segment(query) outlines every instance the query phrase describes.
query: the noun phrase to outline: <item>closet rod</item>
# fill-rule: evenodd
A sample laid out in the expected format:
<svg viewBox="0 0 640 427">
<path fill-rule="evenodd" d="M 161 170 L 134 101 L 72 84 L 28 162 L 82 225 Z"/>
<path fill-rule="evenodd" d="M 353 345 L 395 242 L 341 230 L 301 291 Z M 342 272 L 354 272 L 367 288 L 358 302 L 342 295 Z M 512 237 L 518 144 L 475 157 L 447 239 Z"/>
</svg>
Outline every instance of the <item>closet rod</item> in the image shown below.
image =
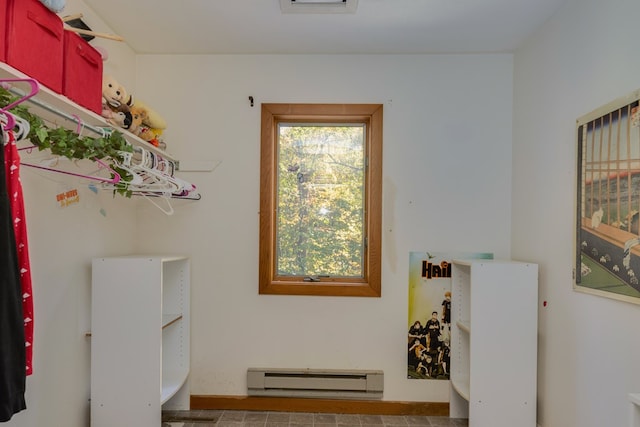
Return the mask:
<svg viewBox="0 0 640 427">
<path fill-rule="evenodd" d="M 69 121 L 71 121 L 77 124 L 79 123 L 83 128 L 91 131 L 100 136 L 105 136 L 105 130 L 88 124 L 75 117 L 74 116 L 49 105 L 33 97 L 25 101 L 31 103 L 49 112 Z M 9 91 L 18 96 L 25 96 L 25 92 L 19 89 L 11 87 Z"/>
<path fill-rule="evenodd" d="M 135 146 L 141 146 L 169 160 L 176 162 L 176 170 L 179 170 L 179 162 L 169 153 L 148 143 L 125 129 L 110 125 L 103 117 L 95 112 L 82 107 L 74 103 L 63 95 L 54 92 L 42 85 L 37 95 L 25 101 L 25 105 L 30 102 L 35 107 L 33 113 L 48 122 L 62 126 L 72 131 L 79 125 L 100 137 L 111 132 L 120 132 L 128 143 Z M 4 79 L 27 79 L 28 77 L 10 66 L 0 62 L 0 82 Z M 19 96 L 25 96 L 26 90 L 13 85 L 7 89 L 13 94 Z M 69 123 L 61 123 L 60 117 Z M 74 126 L 68 124 L 73 122 Z"/>
</svg>

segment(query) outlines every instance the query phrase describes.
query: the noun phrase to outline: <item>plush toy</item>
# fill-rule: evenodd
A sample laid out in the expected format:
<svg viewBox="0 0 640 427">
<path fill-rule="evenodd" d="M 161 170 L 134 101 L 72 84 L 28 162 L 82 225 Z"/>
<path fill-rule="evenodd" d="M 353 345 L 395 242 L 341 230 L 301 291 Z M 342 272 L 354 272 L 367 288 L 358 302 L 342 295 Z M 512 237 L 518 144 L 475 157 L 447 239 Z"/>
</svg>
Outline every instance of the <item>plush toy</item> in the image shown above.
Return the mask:
<svg viewBox="0 0 640 427">
<path fill-rule="evenodd" d="M 128 128 L 129 131 L 135 135 L 140 135 L 142 128 L 142 124 L 146 115 L 146 111 L 139 107 L 130 107 L 131 119 L 131 123 Z"/>
<path fill-rule="evenodd" d="M 116 112 L 111 110 L 107 108 L 106 111 L 103 107 L 103 117 L 107 118 L 107 122 L 113 125 L 126 129 L 128 129 L 131 124 L 131 114 L 129 111 L 123 112 Z"/>
<path fill-rule="evenodd" d="M 102 92 L 103 101 L 107 103 L 109 107 L 117 109 L 123 105 L 132 106 L 132 97 L 128 94 L 127 90 L 112 77 L 107 75 L 103 76 Z"/>
<path fill-rule="evenodd" d="M 158 146 L 159 142 L 159 137 L 154 130 L 143 125 L 143 126 L 139 127 L 137 135 L 142 139 L 151 144 L 155 146 Z"/>
<path fill-rule="evenodd" d="M 131 124 L 131 115 L 129 107 L 125 103 L 116 108 L 110 106 L 105 102 L 103 97 L 102 111 L 102 115 L 107 121 L 113 125 L 126 129 L 128 129 Z"/>
<path fill-rule="evenodd" d="M 158 113 L 143 102 L 134 98 L 130 93 L 111 76 L 104 76 L 103 81 L 103 103 L 102 116 L 106 118 L 108 122 L 126 129 L 139 136 L 146 141 L 156 145 L 160 135 L 166 127 L 166 121 Z M 140 116 L 142 119 L 142 123 L 136 124 Z M 138 119 L 132 117 L 137 114 Z M 134 107 L 137 113 L 133 114 Z M 124 113 L 124 121 L 122 115 L 119 113 Z M 144 124 L 144 128 L 140 127 Z"/>
<path fill-rule="evenodd" d="M 128 129 L 131 124 L 131 115 L 129 111 L 130 107 L 129 105 L 131 98 L 124 87 L 117 82 L 113 77 L 105 75 L 103 78 L 102 93 L 102 111 L 101 115 L 110 123 L 123 128 Z"/>
<path fill-rule="evenodd" d="M 148 118 L 148 113 L 146 109 L 134 105 L 131 110 L 133 125 L 128 129 L 133 133 L 145 141 L 157 147 L 161 147 L 161 142 L 159 138 L 161 131 L 148 127 L 144 123 Z M 166 144 L 162 144 L 162 148 L 166 148 Z"/>
<path fill-rule="evenodd" d="M 142 139 L 157 147 L 164 149 L 167 146 L 160 140 L 160 136 L 166 128 L 166 122 L 158 113 L 143 102 L 132 97 L 130 98 L 132 110 L 134 110 L 139 113 L 142 118 L 142 124 L 138 127 L 134 133 Z"/>
<path fill-rule="evenodd" d="M 137 135 L 142 139 L 157 147 L 164 149 L 167 145 L 160 141 L 160 136 L 166 128 L 166 121 L 154 110 L 138 99 L 132 100 L 132 108 L 136 108 L 144 112 L 143 117 L 142 126 L 137 131 Z"/>
<path fill-rule="evenodd" d="M 160 131 L 165 130 L 167 126 L 166 122 L 162 116 L 142 101 L 138 99 L 134 100 L 132 96 L 131 101 L 131 106 L 140 107 L 146 111 L 146 116 L 143 123 L 149 127 Z"/>
<path fill-rule="evenodd" d="M 56 13 L 62 12 L 64 9 L 66 5 L 66 1 L 64 0 L 40 0 L 47 8 Z"/>
</svg>

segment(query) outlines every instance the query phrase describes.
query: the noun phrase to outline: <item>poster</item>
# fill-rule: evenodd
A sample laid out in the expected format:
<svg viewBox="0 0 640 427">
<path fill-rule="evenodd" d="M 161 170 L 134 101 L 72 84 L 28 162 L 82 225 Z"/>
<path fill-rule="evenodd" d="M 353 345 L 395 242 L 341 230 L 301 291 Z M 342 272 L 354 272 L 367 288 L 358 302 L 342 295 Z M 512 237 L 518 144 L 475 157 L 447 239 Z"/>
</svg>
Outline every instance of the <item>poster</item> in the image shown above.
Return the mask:
<svg viewBox="0 0 640 427">
<path fill-rule="evenodd" d="M 451 288 L 451 261 L 455 259 L 493 259 L 493 254 L 487 253 L 410 252 L 409 272 L 408 328 L 407 375 L 408 379 L 423 379 L 448 380 L 450 369 L 450 332 Z"/>
<path fill-rule="evenodd" d="M 575 275 L 574 290 L 614 299 L 640 304 L 640 193 L 638 189 L 640 185 L 640 91 L 635 91 L 629 95 L 605 105 L 577 120 L 577 159 L 578 163 L 577 196 Z"/>
</svg>

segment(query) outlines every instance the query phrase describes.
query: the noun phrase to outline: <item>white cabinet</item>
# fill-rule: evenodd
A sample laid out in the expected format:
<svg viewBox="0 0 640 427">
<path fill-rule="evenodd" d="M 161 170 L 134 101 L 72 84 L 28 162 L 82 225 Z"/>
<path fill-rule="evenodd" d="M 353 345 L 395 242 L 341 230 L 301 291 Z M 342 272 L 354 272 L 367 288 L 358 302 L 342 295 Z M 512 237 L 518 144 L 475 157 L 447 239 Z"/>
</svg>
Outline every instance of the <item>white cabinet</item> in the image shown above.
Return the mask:
<svg viewBox="0 0 640 427">
<path fill-rule="evenodd" d="M 91 423 L 92 427 L 110 427 L 122 425 L 141 427 L 157 427 L 161 425 L 162 405 L 174 396 L 187 401 L 173 403 L 172 409 L 188 409 L 189 390 L 185 391 L 189 370 L 190 342 L 190 263 L 187 257 L 150 255 L 102 258 L 93 259 L 92 270 Z"/>
<path fill-rule="evenodd" d="M 450 418 L 469 418 L 469 427 L 536 427 L 537 339 L 538 265 L 511 261 L 485 260 L 456 261 L 452 262 L 452 297 L 451 366 L 450 381 L 451 385 Z"/>
</svg>

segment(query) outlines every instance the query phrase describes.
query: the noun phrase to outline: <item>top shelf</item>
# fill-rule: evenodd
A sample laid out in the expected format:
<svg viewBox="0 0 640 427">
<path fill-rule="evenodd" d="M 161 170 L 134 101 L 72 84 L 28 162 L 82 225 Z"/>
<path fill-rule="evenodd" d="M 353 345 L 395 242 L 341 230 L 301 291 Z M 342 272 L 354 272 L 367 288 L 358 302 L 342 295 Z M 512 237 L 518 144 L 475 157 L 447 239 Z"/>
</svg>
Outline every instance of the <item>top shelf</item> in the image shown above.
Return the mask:
<svg viewBox="0 0 640 427">
<path fill-rule="evenodd" d="M 75 116 L 84 124 L 89 126 L 84 129 L 98 128 L 111 128 L 121 132 L 126 140 L 132 145 L 141 147 L 171 161 L 177 161 L 173 156 L 141 139 L 124 129 L 112 126 L 101 116 L 79 105 L 63 95 L 55 92 L 39 83 L 39 92 L 34 97 L 27 100 L 30 112 L 55 125 L 74 131 L 78 125 Z M 31 77 L 5 63 L 0 62 L 0 79 L 27 79 Z M 14 84 L 15 89 L 23 91 L 24 85 Z"/>
</svg>

